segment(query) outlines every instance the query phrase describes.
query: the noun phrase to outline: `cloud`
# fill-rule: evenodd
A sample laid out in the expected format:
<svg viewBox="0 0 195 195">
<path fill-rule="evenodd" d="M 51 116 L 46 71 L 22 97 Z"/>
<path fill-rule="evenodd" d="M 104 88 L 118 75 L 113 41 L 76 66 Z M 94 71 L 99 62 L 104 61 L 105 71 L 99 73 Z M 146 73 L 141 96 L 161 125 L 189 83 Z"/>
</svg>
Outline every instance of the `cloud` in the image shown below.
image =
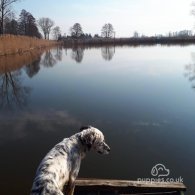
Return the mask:
<svg viewBox="0 0 195 195">
<path fill-rule="evenodd" d="M 140 121 L 137 121 L 133 122 L 134 127 L 135 126 L 146 127 L 160 127 L 162 124 L 158 122 L 154 122 Z"/>
<path fill-rule="evenodd" d="M 81 122 L 66 111 L 62 110 L 55 111 L 49 110 L 51 111 L 41 111 L 27 112 L 23 112 L 20 114 L 10 116 L 6 117 L 7 116 L 2 116 L 0 120 L 0 143 L 1 143 L 9 139 L 9 140 L 22 139 L 32 132 L 32 130 L 37 130 L 41 132 L 51 132 L 58 131 L 58 127 L 62 127 L 64 128 L 68 126 L 72 126 L 76 127 L 81 125 Z"/>
</svg>

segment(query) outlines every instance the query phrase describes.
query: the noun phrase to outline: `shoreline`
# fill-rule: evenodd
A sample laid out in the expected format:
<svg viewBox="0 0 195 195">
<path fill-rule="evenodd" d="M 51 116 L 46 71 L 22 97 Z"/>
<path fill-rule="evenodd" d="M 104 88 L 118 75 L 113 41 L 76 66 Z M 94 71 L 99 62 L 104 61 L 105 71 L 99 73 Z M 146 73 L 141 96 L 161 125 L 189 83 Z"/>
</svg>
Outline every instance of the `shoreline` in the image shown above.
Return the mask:
<svg viewBox="0 0 195 195">
<path fill-rule="evenodd" d="M 195 36 L 187 37 L 155 37 L 123 38 L 96 38 L 80 39 L 66 38 L 60 41 L 56 41 L 50 40 L 40 39 L 32 37 L 12 35 L 1 35 L 0 38 L 0 57 L 3 56 L 7 56 L 17 54 L 21 55 L 28 52 L 45 49 L 49 47 L 59 46 L 60 45 L 65 47 L 66 48 L 82 47 L 86 47 L 119 46 L 134 46 L 132 47 L 141 46 L 151 46 L 160 44 L 161 45 L 165 45 L 169 46 L 174 45 L 181 45 L 183 46 L 188 45 L 195 44 Z"/>
<path fill-rule="evenodd" d="M 191 37 L 150 37 L 130 38 L 98 38 L 84 39 L 80 39 L 66 38 L 63 40 L 63 46 L 64 46 L 68 48 L 82 46 L 99 46 L 97 47 L 106 46 L 139 46 L 141 45 L 146 46 L 148 45 L 149 46 L 161 44 L 162 45 L 186 45 L 195 44 L 195 36 Z"/>
</svg>

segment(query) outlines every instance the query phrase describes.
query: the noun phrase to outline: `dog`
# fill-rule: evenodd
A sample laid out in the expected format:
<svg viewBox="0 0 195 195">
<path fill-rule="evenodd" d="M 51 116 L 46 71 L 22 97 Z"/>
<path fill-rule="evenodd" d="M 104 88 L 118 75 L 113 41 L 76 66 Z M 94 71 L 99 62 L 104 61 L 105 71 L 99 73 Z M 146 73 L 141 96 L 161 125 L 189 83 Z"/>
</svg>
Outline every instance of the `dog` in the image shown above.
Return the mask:
<svg viewBox="0 0 195 195">
<path fill-rule="evenodd" d="M 86 153 L 92 149 L 101 154 L 107 154 L 110 152 L 110 148 L 105 142 L 103 133 L 98 129 L 91 126 L 85 126 L 80 128 L 80 132 L 68 138 L 66 138 L 52 148 L 49 152 L 44 158 L 40 164 L 37 170 L 33 183 L 30 195 L 63 195 L 63 190 L 66 183 L 65 194 L 70 195 L 74 195 L 75 181 L 78 175 L 81 163 L 81 160 L 85 157 Z"/>
</svg>

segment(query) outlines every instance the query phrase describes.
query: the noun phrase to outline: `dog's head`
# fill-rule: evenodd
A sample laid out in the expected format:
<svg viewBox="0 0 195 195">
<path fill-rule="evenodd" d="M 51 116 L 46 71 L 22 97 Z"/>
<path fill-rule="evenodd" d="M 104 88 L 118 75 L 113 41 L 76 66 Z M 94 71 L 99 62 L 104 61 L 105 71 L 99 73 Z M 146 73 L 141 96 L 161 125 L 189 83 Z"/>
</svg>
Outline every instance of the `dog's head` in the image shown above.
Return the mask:
<svg viewBox="0 0 195 195">
<path fill-rule="evenodd" d="M 98 129 L 91 126 L 84 126 L 86 127 L 81 127 L 80 131 L 80 138 L 83 144 L 85 144 L 88 148 L 89 149 L 93 148 L 96 151 L 101 154 L 108 154 L 110 152 L 110 148 L 105 142 L 103 133 L 99 130 Z"/>
</svg>

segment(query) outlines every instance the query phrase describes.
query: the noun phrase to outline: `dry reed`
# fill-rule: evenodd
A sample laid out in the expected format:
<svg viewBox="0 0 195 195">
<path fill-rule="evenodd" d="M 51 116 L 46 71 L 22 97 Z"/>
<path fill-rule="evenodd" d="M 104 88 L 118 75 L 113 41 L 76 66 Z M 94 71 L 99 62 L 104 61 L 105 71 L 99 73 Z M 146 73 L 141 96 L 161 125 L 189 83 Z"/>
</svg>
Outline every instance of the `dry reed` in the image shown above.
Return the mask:
<svg viewBox="0 0 195 195">
<path fill-rule="evenodd" d="M 22 36 L 7 35 L 4 35 L 0 36 L 0 56 L 3 55 L 8 55 L 13 54 L 26 52 L 34 49 L 38 49 L 47 47 L 57 45 L 60 43 L 56 41 L 55 41 L 40 39 L 32 37 Z"/>
</svg>

